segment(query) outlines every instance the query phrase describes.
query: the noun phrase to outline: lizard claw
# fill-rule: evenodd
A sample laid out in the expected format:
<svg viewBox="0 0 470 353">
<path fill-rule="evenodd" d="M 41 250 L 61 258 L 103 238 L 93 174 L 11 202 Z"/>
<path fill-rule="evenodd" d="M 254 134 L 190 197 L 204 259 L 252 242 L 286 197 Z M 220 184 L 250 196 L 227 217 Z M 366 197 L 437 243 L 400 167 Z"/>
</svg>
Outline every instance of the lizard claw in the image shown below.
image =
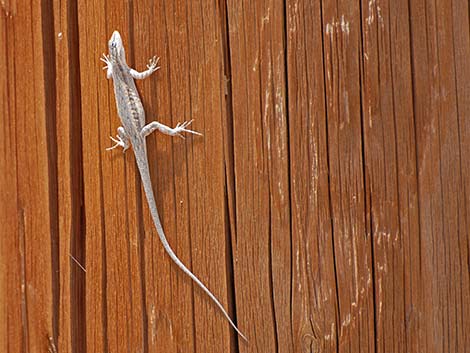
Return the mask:
<svg viewBox="0 0 470 353">
<path fill-rule="evenodd" d="M 100 56 L 100 60 L 106 63 L 106 64 L 110 64 L 110 61 L 109 56 L 103 53 L 101 57 Z"/>
</svg>

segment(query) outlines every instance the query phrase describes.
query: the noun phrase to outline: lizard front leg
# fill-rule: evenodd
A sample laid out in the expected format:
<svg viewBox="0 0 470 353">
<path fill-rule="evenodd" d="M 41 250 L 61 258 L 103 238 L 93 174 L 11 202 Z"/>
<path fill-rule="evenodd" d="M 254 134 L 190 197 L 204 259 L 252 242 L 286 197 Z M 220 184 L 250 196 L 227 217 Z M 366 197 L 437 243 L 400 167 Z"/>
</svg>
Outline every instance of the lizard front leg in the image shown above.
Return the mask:
<svg viewBox="0 0 470 353">
<path fill-rule="evenodd" d="M 115 142 L 115 143 L 116 144 L 111 147 L 105 149 L 110 150 L 114 149 L 118 147 L 122 147 L 124 152 L 128 149 L 130 145 L 129 143 L 129 139 L 123 127 L 122 126 L 117 129 L 118 133 L 118 134 L 115 139 L 114 137 L 110 136 L 111 140 Z"/>
<path fill-rule="evenodd" d="M 190 133 L 203 136 L 198 132 L 191 130 L 185 128 L 190 125 L 194 121 L 192 120 L 182 123 L 178 123 L 175 128 L 171 128 L 167 126 L 156 121 L 151 122 L 142 128 L 141 134 L 144 138 L 156 130 L 158 130 L 163 133 L 172 136 L 178 136 L 184 138 L 182 134 L 184 132 Z"/>
<path fill-rule="evenodd" d="M 159 58 L 155 56 L 149 60 L 149 64 L 147 66 L 147 70 L 142 72 L 139 72 L 134 69 L 130 69 L 129 74 L 135 79 L 144 79 L 149 76 L 160 68 L 158 65 Z"/>
</svg>

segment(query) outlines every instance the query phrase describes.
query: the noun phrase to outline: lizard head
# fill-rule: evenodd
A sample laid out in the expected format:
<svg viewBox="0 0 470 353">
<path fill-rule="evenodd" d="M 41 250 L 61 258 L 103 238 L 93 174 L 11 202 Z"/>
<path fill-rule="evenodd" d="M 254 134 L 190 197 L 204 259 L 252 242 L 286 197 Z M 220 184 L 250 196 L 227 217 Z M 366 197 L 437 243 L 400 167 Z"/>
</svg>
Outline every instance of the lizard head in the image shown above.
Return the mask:
<svg viewBox="0 0 470 353">
<path fill-rule="evenodd" d="M 109 51 L 111 58 L 125 60 L 125 53 L 123 44 L 122 39 L 119 32 L 118 31 L 114 31 L 108 43 Z"/>
</svg>

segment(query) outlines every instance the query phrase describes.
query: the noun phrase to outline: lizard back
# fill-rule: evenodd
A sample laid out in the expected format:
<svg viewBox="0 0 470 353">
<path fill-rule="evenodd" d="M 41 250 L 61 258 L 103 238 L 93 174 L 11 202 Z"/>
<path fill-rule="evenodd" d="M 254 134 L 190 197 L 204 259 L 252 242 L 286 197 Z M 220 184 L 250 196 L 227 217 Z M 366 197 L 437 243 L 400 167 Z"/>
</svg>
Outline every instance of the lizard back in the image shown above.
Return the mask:
<svg viewBox="0 0 470 353">
<path fill-rule="evenodd" d="M 121 121 L 126 131 L 130 136 L 131 140 L 138 135 L 145 124 L 145 113 L 142 102 L 133 79 L 129 73 L 130 69 L 124 61 L 124 63 L 120 62 L 119 58 L 111 57 L 113 67 L 112 72 L 113 83 L 117 109 Z"/>
</svg>

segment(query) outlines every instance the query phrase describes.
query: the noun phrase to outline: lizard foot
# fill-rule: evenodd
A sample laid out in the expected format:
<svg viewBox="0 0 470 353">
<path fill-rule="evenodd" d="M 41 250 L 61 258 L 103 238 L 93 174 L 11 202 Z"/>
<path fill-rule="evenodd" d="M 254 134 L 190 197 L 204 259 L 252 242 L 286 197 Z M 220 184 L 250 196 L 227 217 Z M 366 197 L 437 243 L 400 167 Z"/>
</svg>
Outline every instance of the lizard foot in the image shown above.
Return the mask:
<svg viewBox="0 0 470 353">
<path fill-rule="evenodd" d="M 107 78 L 110 79 L 112 75 L 112 64 L 110 59 L 107 55 L 103 53 L 101 58 L 99 59 L 102 61 L 106 64 L 103 68 L 103 70 L 107 70 Z"/>
<path fill-rule="evenodd" d="M 101 58 L 100 56 L 100 60 L 106 64 L 103 68 L 103 70 L 108 69 L 109 66 L 111 66 L 111 62 L 110 61 L 109 56 L 107 56 L 107 55 L 103 53 L 102 56 Z"/>
<path fill-rule="evenodd" d="M 125 141 L 118 135 L 114 139 L 111 135 L 110 137 L 113 142 L 116 144 L 111 147 L 105 149 L 108 150 L 112 150 L 118 147 L 122 147 L 124 152 L 129 148 L 129 144 Z"/>
<path fill-rule="evenodd" d="M 202 134 L 198 132 L 189 129 L 185 129 L 194 121 L 192 120 L 181 123 L 177 123 L 176 127 L 172 129 L 170 135 L 180 137 L 184 139 L 184 136 L 181 134 L 184 132 L 191 133 L 193 134 L 202 136 Z"/>
<path fill-rule="evenodd" d="M 157 66 L 160 59 L 160 58 L 155 56 L 149 60 L 149 64 L 147 64 L 147 67 L 151 72 L 152 73 L 156 71 L 161 68 L 158 66 Z"/>
</svg>

